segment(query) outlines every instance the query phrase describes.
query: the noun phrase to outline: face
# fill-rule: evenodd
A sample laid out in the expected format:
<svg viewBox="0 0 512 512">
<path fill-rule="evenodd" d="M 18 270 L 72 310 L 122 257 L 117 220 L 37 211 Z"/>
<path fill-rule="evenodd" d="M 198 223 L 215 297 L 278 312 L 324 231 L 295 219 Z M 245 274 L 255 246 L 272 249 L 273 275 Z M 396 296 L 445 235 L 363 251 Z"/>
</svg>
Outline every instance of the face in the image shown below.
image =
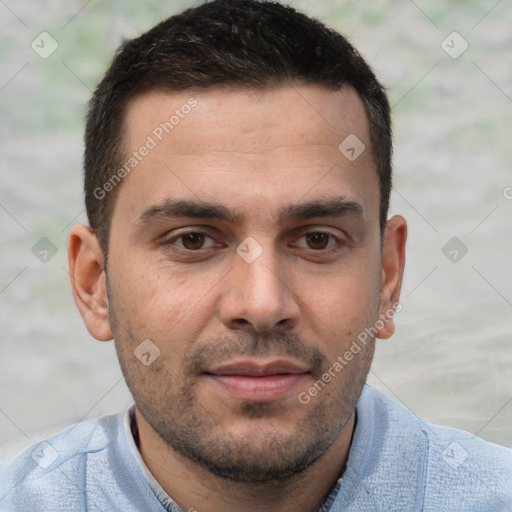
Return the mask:
<svg viewBox="0 0 512 512">
<path fill-rule="evenodd" d="M 384 272 L 379 225 L 379 188 L 363 106 L 356 93 L 348 88 L 331 92 L 319 86 L 295 86 L 257 92 L 212 90 L 196 94 L 155 92 L 133 99 L 126 113 L 126 160 L 138 150 L 137 163 L 123 179 L 113 212 L 108 259 L 108 321 L 125 378 L 134 398 L 139 416 L 175 451 L 220 476 L 238 481 L 265 481 L 285 478 L 304 470 L 330 447 L 353 412 L 368 372 L 375 344 L 371 336 L 353 349 L 357 336 L 374 326 L 396 297 L 390 281 L 397 272 Z M 338 146 L 352 133 L 367 147 L 356 159 L 348 159 Z M 172 128 L 161 127 L 176 112 Z M 353 356 L 348 363 L 344 355 L 352 349 Z M 382 337 L 389 335 L 389 327 L 382 328 Z"/>
</svg>

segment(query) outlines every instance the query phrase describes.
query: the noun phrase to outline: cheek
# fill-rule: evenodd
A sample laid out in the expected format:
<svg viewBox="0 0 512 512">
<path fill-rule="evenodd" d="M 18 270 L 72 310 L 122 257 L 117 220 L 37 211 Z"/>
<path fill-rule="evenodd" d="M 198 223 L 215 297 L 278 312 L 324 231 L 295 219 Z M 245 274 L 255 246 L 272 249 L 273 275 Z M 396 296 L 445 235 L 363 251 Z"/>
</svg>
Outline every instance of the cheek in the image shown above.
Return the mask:
<svg viewBox="0 0 512 512">
<path fill-rule="evenodd" d="M 304 300 L 309 303 L 318 313 L 323 312 L 322 317 L 335 319 L 340 316 L 349 317 L 360 315 L 378 305 L 380 288 L 380 263 L 374 256 L 371 261 L 354 257 L 351 262 L 345 261 L 339 266 L 321 274 L 301 276 L 301 286 Z"/>
<path fill-rule="evenodd" d="M 113 263 L 109 278 L 113 302 L 115 302 L 115 314 L 120 324 L 129 320 L 133 337 L 138 340 L 148 338 L 155 341 L 163 350 L 170 340 L 178 337 L 181 346 L 186 347 L 188 339 L 193 339 L 198 329 L 200 330 L 207 318 L 206 310 L 211 309 L 212 285 L 219 280 L 214 276 L 180 271 L 174 268 L 167 262 L 161 260 L 149 263 L 147 255 L 138 258 L 134 255 L 114 265 L 114 258 L 108 261 Z"/>
<path fill-rule="evenodd" d="M 347 265 L 325 275 L 305 276 L 302 280 L 302 293 L 300 299 L 307 306 L 303 308 L 303 314 L 310 319 L 305 321 L 313 327 L 314 335 L 319 340 L 332 340 L 324 346 L 330 358 L 336 358 L 363 331 L 374 324 L 378 317 L 379 310 L 380 268 L 374 260 L 370 266 L 367 259 L 365 265 Z"/>
</svg>

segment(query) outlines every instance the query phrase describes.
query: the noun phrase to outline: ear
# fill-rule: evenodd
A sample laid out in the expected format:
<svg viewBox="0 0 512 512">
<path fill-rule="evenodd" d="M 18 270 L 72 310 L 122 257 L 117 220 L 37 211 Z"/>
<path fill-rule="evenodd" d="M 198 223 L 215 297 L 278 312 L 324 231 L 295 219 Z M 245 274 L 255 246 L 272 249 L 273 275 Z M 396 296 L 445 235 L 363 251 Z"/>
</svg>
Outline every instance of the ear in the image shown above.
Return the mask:
<svg viewBox="0 0 512 512">
<path fill-rule="evenodd" d="M 375 337 L 383 339 L 389 338 L 394 334 L 395 328 L 393 317 L 393 313 L 400 310 L 399 300 L 405 263 L 405 249 L 407 234 L 407 225 L 405 219 L 401 216 L 395 216 L 388 220 L 385 230 L 382 251 L 381 274 L 380 309 L 379 316 L 381 327 Z"/>
<path fill-rule="evenodd" d="M 68 250 L 68 257 L 71 285 L 74 299 L 84 322 L 90 334 L 99 341 L 107 341 L 112 339 L 112 334 L 108 317 L 108 299 L 106 285 L 106 278 L 103 266 L 103 254 L 97 237 L 89 227 L 84 225 L 76 225 L 71 228 Z"/>
</svg>

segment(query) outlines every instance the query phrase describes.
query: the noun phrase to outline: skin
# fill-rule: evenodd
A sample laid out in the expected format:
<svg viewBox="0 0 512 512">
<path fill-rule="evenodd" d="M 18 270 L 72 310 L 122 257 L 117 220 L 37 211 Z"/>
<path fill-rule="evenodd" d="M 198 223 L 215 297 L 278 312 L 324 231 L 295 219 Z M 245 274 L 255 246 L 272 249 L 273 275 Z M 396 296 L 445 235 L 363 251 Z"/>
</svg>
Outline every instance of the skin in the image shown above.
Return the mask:
<svg viewBox="0 0 512 512">
<path fill-rule="evenodd" d="M 161 122 L 193 96 L 199 104 L 145 157 L 121 184 L 113 214 L 108 257 L 108 294 L 103 255 L 96 236 L 86 225 L 73 226 L 69 244 L 70 275 L 75 300 L 90 334 L 98 340 L 114 340 L 123 372 L 135 400 L 142 458 L 161 486 L 184 510 L 233 511 L 267 511 L 315 511 L 345 468 L 355 423 L 355 407 L 371 364 L 375 342 L 373 338 L 307 405 L 298 400 L 350 346 L 359 333 L 373 326 L 398 303 L 404 266 L 406 223 L 400 215 L 388 220 L 381 246 L 378 179 L 371 153 L 367 122 L 361 100 L 350 87 L 333 92 L 317 85 L 297 85 L 256 92 L 213 89 L 196 94 L 152 92 L 131 100 L 126 113 L 126 154 L 138 149 Z M 233 396 L 203 372 L 214 366 L 245 357 L 265 364 L 280 357 L 298 364 L 308 372 L 289 393 L 273 401 L 252 401 Z M 229 220 L 192 217 L 170 217 L 150 209 L 170 199 L 218 203 L 241 217 Z M 276 219 L 283 207 L 327 199 L 358 204 L 360 210 L 337 215 Z M 350 134 L 355 134 L 367 148 L 355 161 L 349 161 L 337 147 Z M 235 249 L 250 235 L 263 251 L 251 264 L 242 259 Z M 146 367 L 133 352 L 147 338 L 161 351 L 158 357 Z M 394 324 L 390 319 L 376 335 L 386 339 L 394 333 Z M 201 233 L 186 239 L 178 236 L 189 233 Z"/>
</svg>

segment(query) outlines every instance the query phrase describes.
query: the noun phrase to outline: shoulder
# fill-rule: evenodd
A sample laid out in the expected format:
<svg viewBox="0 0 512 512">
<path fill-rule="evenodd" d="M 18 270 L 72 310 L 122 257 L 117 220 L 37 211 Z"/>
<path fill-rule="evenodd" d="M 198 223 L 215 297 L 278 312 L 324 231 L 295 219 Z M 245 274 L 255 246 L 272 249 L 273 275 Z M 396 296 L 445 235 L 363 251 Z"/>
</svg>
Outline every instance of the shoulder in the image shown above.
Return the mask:
<svg viewBox="0 0 512 512">
<path fill-rule="evenodd" d="M 83 510 L 84 488 L 86 480 L 86 462 L 92 457 L 100 457 L 108 451 L 110 446 L 116 443 L 123 415 L 112 415 L 76 424 L 43 441 L 30 446 L 0 468 L 0 510 L 11 510 L 15 503 L 17 507 L 24 507 L 23 510 L 40 510 L 42 502 L 53 503 L 54 510 L 59 510 L 59 496 L 66 496 L 66 507 L 70 510 Z"/>
<path fill-rule="evenodd" d="M 382 460 L 394 465 L 397 471 L 400 466 L 407 467 L 409 475 L 416 474 L 415 483 L 417 496 L 423 494 L 424 512 L 441 510 L 476 511 L 492 510 L 497 512 L 512 510 L 512 449 L 488 442 L 468 432 L 459 429 L 426 423 L 416 416 L 407 408 L 369 386 L 365 386 L 360 402 L 364 404 L 366 419 L 371 418 L 374 428 L 380 425 L 382 434 Z M 410 471 L 415 463 L 417 471 Z M 417 461 L 410 460 L 412 456 L 417 457 Z"/>
<path fill-rule="evenodd" d="M 477 510 L 473 506 L 478 506 L 480 510 L 507 511 L 512 509 L 512 449 L 488 442 L 468 432 L 453 428 L 425 423 L 421 426 L 429 440 L 428 470 L 426 476 L 426 500 L 433 511 L 449 505 L 460 510 Z"/>
</svg>

